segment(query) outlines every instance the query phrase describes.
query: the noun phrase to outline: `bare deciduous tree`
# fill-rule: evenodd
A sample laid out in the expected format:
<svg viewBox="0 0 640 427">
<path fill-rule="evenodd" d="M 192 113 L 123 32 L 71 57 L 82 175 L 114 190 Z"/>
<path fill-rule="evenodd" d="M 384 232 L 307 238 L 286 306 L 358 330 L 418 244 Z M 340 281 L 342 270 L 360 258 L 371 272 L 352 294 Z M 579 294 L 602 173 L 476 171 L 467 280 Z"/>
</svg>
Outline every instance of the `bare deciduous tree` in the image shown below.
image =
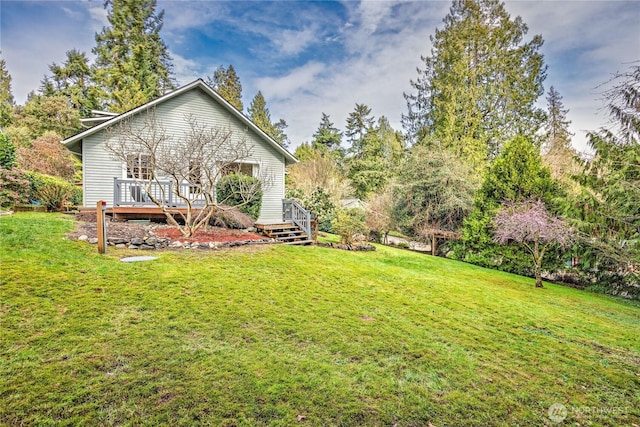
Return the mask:
<svg viewBox="0 0 640 427">
<path fill-rule="evenodd" d="M 348 193 L 348 184 L 340 175 L 335 159 L 325 150 L 315 150 L 309 158 L 301 161 L 289 168 L 289 177 L 292 187 L 301 191 L 309 197 L 318 186 L 330 195 L 335 201 L 345 198 Z"/>
<path fill-rule="evenodd" d="M 187 130 L 181 135 L 169 133 L 158 117 L 153 108 L 142 115 L 123 121 L 108 132 L 106 147 L 115 157 L 125 163 L 137 185 L 144 190 L 146 198 L 161 209 L 170 224 L 178 228 L 185 237 L 193 236 L 198 229 L 207 225 L 214 214 L 230 207 L 225 205 L 226 200 L 217 200 L 216 185 L 221 177 L 230 173 L 240 173 L 252 149 L 244 136 L 238 136 L 229 128 L 207 126 L 201 123 L 192 115 L 186 116 Z M 241 180 L 237 191 L 242 194 L 243 204 L 250 203 L 253 196 L 271 184 L 271 180 L 260 168 L 261 178 L 254 180 Z"/>
<path fill-rule="evenodd" d="M 365 223 L 369 229 L 379 235 L 381 243 L 388 244 L 388 236 L 390 231 L 393 230 L 395 225 L 392 212 L 394 202 L 391 188 L 386 188 L 382 193 L 373 195 L 367 204 L 366 210 Z"/>
</svg>

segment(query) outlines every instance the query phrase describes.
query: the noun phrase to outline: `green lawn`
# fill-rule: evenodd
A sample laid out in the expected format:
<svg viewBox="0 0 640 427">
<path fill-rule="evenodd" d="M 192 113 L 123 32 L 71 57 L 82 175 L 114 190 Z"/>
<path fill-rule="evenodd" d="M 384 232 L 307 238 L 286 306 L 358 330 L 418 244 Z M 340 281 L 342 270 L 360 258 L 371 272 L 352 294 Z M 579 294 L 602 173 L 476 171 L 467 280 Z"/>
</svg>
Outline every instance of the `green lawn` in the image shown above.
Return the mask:
<svg viewBox="0 0 640 427">
<path fill-rule="evenodd" d="M 31 213 L 0 218 L 0 425 L 281 425 L 408 426 L 549 425 L 640 425 L 640 307 L 633 303 L 550 284 L 535 290 L 534 280 L 383 246 L 375 252 L 353 253 L 321 247 L 257 246 L 218 251 L 158 251 L 159 260 L 140 263 L 121 263 L 118 258 L 138 253 L 110 248 L 105 256 L 98 255 L 95 246 L 62 238 L 74 222 L 63 216 Z M 549 419 L 548 408 L 556 402 L 568 409 L 566 421 L 556 424 Z"/>
</svg>

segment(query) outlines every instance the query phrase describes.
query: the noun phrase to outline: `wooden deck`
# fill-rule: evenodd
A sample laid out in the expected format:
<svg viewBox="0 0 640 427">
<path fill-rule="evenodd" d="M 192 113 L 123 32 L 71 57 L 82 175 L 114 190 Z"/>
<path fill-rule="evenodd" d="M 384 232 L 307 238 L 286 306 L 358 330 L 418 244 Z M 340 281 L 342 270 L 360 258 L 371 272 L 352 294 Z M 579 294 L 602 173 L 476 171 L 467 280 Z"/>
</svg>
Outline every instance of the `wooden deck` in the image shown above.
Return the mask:
<svg viewBox="0 0 640 427">
<path fill-rule="evenodd" d="M 107 215 L 111 215 L 115 219 L 121 220 L 134 219 L 162 219 L 166 217 L 161 208 L 154 206 L 116 206 L 112 207 L 107 207 L 106 212 Z M 186 214 L 187 208 L 171 208 L 171 210 L 176 212 L 176 216 L 180 213 Z M 82 212 L 95 212 L 95 208 L 84 207 L 79 209 Z"/>
<path fill-rule="evenodd" d="M 254 228 L 267 236 L 287 244 L 307 244 L 315 242 L 317 238 L 317 218 L 293 200 L 283 200 L 283 221 L 276 223 L 256 223 Z M 106 207 L 106 214 L 117 220 L 146 220 L 163 219 L 167 217 L 160 207 L 152 205 L 146 200 L 128 200 L 118 203 L 113 206 Z M 137 188 L 128 180 L 122 180 L 114 179 L 115 185 L 115 200 L 119 200 L 122 194 L 127 195 L 131 192 L 132 198 L 135 192 L 121 190 L 128 185 L 132 188 Z M 173 213 L 175 218 L 187 213 L 187 208 L 179 206 L 168 208 L 169 212 Z M 87 207 L 79 209 L 82 212 L 95 212 L 95 208 Z"/>
</svg>

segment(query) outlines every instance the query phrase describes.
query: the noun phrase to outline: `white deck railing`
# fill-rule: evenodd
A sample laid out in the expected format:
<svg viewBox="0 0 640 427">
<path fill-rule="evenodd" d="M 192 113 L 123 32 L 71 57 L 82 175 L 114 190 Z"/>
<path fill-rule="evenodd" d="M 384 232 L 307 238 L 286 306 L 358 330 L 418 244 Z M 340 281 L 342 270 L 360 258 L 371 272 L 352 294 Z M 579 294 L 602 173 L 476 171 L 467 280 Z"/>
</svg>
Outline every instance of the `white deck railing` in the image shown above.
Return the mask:
<svg viewBox="0 0 640 427">
<path fill-rule="evenodd" d="M 294 200 L 283 199 L 283 221 L 291 221 L 307 233 L 307 236 L 312 237 L 311 228 L 311 213 L 305 209 Z"/>
<path fill-rule="evenodd" d="M 156 200 L 162 201 L 165 206 L 174 207 L 186 206 L 185 201 L 176 195 L 171 181 L 166 181 L 152 182 L 150 186 L 133 179 L 126 179 L 114 178 L 114 206 L 157 206 L 151 201 L 151 197 Z M 205 198 L 197 191 L 191 191 L 193 185 L 185 183 L 180 185 L 180 194 L 187 195 L 193 204 L 198 205 L 205 205 Z"/>
</svg>

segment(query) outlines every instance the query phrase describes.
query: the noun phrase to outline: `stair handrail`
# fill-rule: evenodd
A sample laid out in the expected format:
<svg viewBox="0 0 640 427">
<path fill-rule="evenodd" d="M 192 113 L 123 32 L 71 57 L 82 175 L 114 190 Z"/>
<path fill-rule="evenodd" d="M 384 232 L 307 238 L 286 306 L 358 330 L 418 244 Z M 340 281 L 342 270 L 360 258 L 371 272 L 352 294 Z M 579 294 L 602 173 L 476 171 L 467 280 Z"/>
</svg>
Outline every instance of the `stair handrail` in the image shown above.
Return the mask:
<svg viewBox="0 0 640 427">
<path fill-rule="evenodd" d="M 294 199 L 283 199 L 283 221 L 291 221 L 305 232 L 309 238 L 311 236 L 311 212 L 307 210 L 299 204 Z"/>
</svg>

